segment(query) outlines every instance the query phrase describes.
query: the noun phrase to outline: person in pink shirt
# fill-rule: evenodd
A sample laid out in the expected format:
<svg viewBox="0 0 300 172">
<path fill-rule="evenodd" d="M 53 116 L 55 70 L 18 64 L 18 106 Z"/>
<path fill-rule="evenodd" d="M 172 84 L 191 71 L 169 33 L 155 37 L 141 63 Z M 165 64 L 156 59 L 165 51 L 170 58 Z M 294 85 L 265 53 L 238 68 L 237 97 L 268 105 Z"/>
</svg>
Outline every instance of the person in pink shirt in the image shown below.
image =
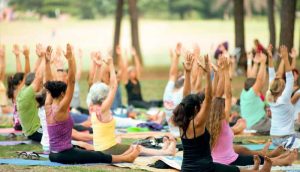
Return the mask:
<svg viewBox="0 0 300 172">
<path fill-rule="evenodd" d="M 252 151 L 244 147 L 236 145 L 233 145 L 234 134 L 228 123 L 230 114 L 232 93 L 231 92 L 231 83 L 229 74 L 230 64 L 228 60 L 221 56 L 219 79 L 218 83 L 214 92 L 215 96 L 212 102 L 212 107 L 207 126 L 208 131 L 211 134 L 210 143 L 212 153 L 213 161 L 219 163 L 227 165 L 234 165 L 238 166 L 253 165 L 254 163 L 253 156 L 259 156 L 262 165 L 264 161 L 264 156 L 271 157 L 274 166 L 284 166 L 291 165 L 293 161 L 297 160 L 297 151 L 287 151 L 282 154 L 284 148 L 280 147 L 268 153 L 269 144 L 268 143 L 262 151 Z M 223 94 L 225 94 L 225 99 L 223 98 Z"/>
</svg>

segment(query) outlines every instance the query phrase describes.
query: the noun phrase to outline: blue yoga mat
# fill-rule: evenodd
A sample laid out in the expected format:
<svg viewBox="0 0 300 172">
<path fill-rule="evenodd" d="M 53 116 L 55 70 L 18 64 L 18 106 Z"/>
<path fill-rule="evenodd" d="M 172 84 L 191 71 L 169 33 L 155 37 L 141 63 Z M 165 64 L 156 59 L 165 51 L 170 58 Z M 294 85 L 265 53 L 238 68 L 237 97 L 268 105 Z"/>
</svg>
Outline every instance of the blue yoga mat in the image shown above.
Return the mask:
<svg viewBox="0 0 300 172">
<path fill-rule="evenodd" d="M 16 145 L 29 144 L 33 144 L 33 142 L 29 140 L 24 140 L 26 141 L 0 141 L 0 146 L 12 146 Z"/>
<path fill-rule="evenodd" d="M 109 165 L 111 164 L 100 163 L 82 164 L 73 164 L 75 165 L 68 164 L 64 164 L 48 161 L 50 160 L 35 160 L 17 159 L 0 159 L 0 164 L 5 164 L 21 166 L 74 166 L 78 165 L 82 166 L 83 165 L 87 166 L 98 165 Z"/>
<path fill-rule="evenodd" d="M 243 145 L 240 145 L 246 147 L 251 150 L 255 151 L 258 150 L 262 150 L 264 148 L 265 144 L 247 144 Z M 269 148 L 269 150 L 273 150 L 277 147 L 275 145 L 271 144 Z"/>
</svg>

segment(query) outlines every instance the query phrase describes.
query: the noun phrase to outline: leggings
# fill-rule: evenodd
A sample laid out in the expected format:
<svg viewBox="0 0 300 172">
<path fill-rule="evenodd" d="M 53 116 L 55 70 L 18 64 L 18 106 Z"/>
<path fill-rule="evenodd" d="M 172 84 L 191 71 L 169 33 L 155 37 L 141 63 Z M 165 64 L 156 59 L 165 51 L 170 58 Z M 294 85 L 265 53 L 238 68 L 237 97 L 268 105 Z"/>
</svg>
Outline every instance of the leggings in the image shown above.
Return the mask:
<svg viewBox="0 0 300 172">
<path fill-rule="evenodd" d="M 133 106 L 137 108 L 150 109 L 148 108 L 155 107 L 162 107 L 163 103 L 161 100 L 143 101 L 145 100 L 132 100 L 134 101 L 129 101 L 129 103 L 128 104 Z"/>
<path fill-rule="evenodd" d="M 41 130 L 40 132 L 41 129 L 42 128 L 39 129 L 31 135 L 27 137 L 29 138 L 27 139 L 33 140 L 31 141 L 41 142 L 43 134 Z"/>
<path fill-rule="evenodd" d="M 81 149 L 76 148 L 72 148 L 58 153 L 50 153 L 49 158 L 51 162 L 56 162 L 66 164 L 76 164 L 95 163 L 112 163 L 112 156 L 110 155 L 105 154 L 101 152 L 95 151 L 89 151 Z"/>
<path fill-rule="evenodd" d="M 251 155 L 239 155 L 237 159 L 229 165 L 242 166 L 253 165 L 254 163 L 253 156 Z M 261 156 L 259 156 L 261 163 L 262 165 L 264 162 L 264 158 Z"/>
</svg>

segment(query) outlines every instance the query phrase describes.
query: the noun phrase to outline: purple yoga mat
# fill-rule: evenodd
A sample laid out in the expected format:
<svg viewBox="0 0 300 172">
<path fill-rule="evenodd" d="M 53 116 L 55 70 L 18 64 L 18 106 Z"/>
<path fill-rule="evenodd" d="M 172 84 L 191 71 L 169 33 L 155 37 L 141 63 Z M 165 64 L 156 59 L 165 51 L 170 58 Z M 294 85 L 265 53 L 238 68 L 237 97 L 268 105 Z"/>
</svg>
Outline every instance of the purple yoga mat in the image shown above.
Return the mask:
<svg viewBox="0 0 300 172">
<path fill-rule="evenodd" d="M 24 144 L 32 144 L 32 141 L 28 140 L 24 141 L 0 141 L 0 146 L 10 146 Z"/>
</svg>

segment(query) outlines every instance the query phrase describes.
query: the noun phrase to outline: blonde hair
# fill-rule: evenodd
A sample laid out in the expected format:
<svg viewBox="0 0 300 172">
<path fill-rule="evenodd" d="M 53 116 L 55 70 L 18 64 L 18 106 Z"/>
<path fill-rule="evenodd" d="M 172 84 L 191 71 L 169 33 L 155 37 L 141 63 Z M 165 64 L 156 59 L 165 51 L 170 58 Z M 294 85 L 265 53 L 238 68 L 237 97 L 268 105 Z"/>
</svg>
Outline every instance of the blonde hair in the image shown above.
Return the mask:
<svg viewBox="0 0 300 172">
<path fill-rule="evenodd" d="M 225 99 L 220 97 L 215 97 L 212 102 L 210 115 L 209 116 L 208 122 L 206 126 L 211 136 L 210 139 L 210 145 L 211 149 L 213 149 L 219 137 L 222 127 L 222 120 L 226 117 L 224 116 L 225 106 Z"/>
<path fill-rule="evenodd" d="M 281 78 L 275 78 L 272 82 L 270 86 L 268 91 L 267 92 L 267 100 L 270 102 L 275 102 L 277 98 L 281 95 L 285 87 L 285 81 Z"/>
</svg>

